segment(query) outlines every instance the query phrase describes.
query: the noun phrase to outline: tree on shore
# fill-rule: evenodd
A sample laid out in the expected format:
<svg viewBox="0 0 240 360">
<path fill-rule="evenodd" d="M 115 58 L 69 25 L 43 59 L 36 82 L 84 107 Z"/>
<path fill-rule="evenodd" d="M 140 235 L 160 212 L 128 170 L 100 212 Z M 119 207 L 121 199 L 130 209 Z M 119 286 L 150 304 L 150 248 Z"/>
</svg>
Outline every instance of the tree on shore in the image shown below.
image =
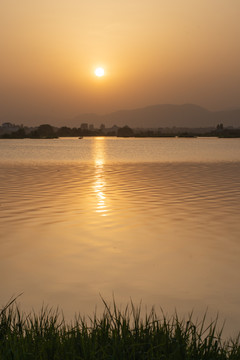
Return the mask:
<svg viewBox="0 0 240 360">
<path fill-rule="evenodd" d="M 51 138 L 55 137 L 55 133 L 53 127 L 51 125 L 47 124 L 43 124 L 38 127 L 37 130 L 35 130 L 30 133 L 30 137 L 35 138 Z"/>
<path fill-rule="evenodd" d="M 117 134 L 118 137 L 133 137 L 134 135 L 134 133 L 132 129 L 128 126 L 124 126 L 124 127 L 118 129 Z"/>
</svg>

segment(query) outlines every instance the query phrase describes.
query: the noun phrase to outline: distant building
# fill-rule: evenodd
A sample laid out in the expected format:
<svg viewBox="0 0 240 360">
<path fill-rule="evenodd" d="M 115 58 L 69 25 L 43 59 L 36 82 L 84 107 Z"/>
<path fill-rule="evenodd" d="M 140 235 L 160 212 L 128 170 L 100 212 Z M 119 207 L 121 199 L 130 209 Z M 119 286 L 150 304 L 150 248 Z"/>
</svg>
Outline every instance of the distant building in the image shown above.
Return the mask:
<svg viewBox="0 0 240 360">
<path fill-rule="evenodd" d="M 82 123 L 80 128 L 82 129 L 80 130 L 88 130 L 88 123 Z"/>
<path fill-rule="evenodd" d="M 3 123 L 0 127 L 0 130 L 1 134 L 8 133 L 16 132 L 20 127 L 20 126 L 13 124 L 9 122 L 7 122 Z"/>
<path fill-rule="evenodd" d="M 119 127 L 115 125 L 110 128 L 106 129 L 107 133 L 114 136 L 114 135 L 118 135 L 117 134 Z"/>
<path fill-rule="evenodd" d="M 89 125 L 89 130 L 92 131 L 94 130 L 94 125 L 92 124 Z"/>
<path fill-rule="evenodd" d="M 10 129 L 15 128 L 15 125 L 9 122 L 6 122 L 2 124 L 2 128 L 6 129 Z"/>
</svg>

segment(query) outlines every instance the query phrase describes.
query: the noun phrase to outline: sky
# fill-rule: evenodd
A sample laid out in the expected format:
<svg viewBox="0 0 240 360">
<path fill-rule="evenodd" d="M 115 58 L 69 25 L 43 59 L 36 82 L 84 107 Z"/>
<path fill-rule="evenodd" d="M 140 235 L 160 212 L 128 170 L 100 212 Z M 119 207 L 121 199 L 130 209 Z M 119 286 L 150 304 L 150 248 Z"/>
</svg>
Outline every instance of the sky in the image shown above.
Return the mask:
<svg viewBox="0 0 240 360">
<path fill-rule="evenodd" d="M 25 0 L 0 0 L 0 122 L 10 121 L 27 125 L 47 122 L 56 124 L 84 113 L 107 113 L 122 109 L 131 109 L 154 104 L 173 104 L 194 103 L 212 110 L 240 107 L 240 0 L 234 0 L 97 0 L 43 0 L 39 1 Z M 99 65 L 105 69 L 105 76 L 100 78 L 95 76 L 94 71 Z"/>
</svg>

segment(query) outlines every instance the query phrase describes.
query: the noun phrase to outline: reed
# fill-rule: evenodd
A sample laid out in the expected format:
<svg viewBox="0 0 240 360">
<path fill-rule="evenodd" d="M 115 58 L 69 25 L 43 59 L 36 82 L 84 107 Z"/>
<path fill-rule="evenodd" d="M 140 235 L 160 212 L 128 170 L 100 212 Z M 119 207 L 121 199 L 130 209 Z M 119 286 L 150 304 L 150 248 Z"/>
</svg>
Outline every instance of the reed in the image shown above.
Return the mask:
<svg viewBox="0 0 240 360">
<path fill-rule="evenodd" d="M 147 315 L 142 315 L 141 306 L 136 306 L 131 302 L 121 311 L 113 301 L 112 307 L 103 300 L 105 308 L 103 314 L 98 317 L 96 313 L 91 317 L 85 318 L 78 315 L 70 324 L 65 321 L 63 315 L 59 311 L 44 306 L 39 313 L 24 314 L 20 310 L 14 298 L 0 312 L 0 360 L 80 360 L 84 359 L 89 360 L 99 359 L 104 360 L 127 360 L 170 359 L 213 360 L 240 360 L 240 349 L 239 338 L 222 342 L 221 337 L 222 331 L 217 332 L 217 320 L 206 324 L 206 314 L 200 322 L 193 322 L 191 313 L 187 320 L 179 319 L 177 313 L 169 319 L 161 313 L 161 320 L 153 308 Z"/>
</svg>

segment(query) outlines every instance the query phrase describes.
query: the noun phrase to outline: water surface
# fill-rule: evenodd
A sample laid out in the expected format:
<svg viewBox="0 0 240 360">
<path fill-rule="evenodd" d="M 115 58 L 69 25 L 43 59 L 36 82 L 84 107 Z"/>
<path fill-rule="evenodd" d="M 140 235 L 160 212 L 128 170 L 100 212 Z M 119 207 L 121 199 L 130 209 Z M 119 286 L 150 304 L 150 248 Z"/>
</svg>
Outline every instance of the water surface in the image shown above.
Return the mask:
<svg viewBox="0 0 240 360">
<path fill-rule="evenodd" d="M 0 242 L 1 304 L 5 302 L 14 294 L 24 292 L 20 302 L 25 309 L 38 308 L 44 302 L 54 306 L 59 304 L 69 318 L 77 311 L 90 314 L 97 304 L 101 307 L 99 293 L 109 301 L 114 293 L 118 304 L 125 304 L 131 297 L 137 304 L 141 299 L 143 304 L 160 306 L 171 315 L 175 308 L 183 315 L 194 309 L 197 314 L 203 313 L 208 306 L 211 316 L 215 316 L 218 311 L 227 321 L 226 330 L 233 335 L 239 330 L 240 311 L 239 306 L 240 297 L 239 282 L 240 264 L 239 223 L 240 201 L 240 144 L 239 140 L 199 139 L 95 139 L 25 140 L 0 141 L 1 156 L 0 189 Z"/>
</svg>

